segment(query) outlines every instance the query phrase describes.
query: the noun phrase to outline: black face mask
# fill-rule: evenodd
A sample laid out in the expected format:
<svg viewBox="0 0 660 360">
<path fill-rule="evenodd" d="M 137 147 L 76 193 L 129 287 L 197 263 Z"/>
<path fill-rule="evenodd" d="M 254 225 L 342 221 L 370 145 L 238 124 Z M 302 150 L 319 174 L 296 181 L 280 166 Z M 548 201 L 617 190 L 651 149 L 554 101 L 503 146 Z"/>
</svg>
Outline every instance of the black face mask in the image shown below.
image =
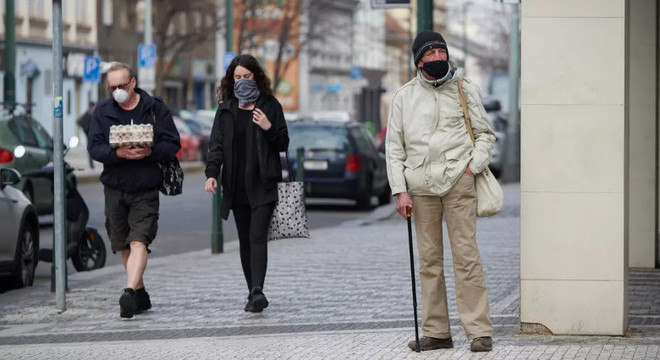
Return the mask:
<svg viewBox="0 0 660 360">
<path fill-rule="evenodd" d="M 437 79 L 441 79 L 446 75 L 449 70 L 449 65 L 448 61 L 437 60 L 435 61 L 425 62 L 422 67 L 425 72 L 431 76 Z"/>
</svg>

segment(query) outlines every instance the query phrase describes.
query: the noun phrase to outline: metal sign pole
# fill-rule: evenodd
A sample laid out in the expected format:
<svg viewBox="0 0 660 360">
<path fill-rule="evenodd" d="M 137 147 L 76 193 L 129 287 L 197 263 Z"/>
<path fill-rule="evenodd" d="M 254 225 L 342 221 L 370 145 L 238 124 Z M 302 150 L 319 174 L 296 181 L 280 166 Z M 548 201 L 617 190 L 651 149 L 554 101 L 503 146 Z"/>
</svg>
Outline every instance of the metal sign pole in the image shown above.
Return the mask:
<svg viewBox="0 0 660 360">
<path fill-rule="evenodd" d="M 152 0 L 146 0 L 145 3 L 145 16 L 144 43 L 147 44 L 152 44 L 152 16 L 153 18 L 152 11 Z"/>
<path fill-rule="evenodd" d="M 56 286 L 56 303 L 57 309 L 62 311 L 66 310 L 66 301 L 65 297 L 66 285 L 66 265 L 65 202 L 63 148 L 63 103 L 62 99 L 63 93 L 62 70 L 62 0 L 52 0 L 53 39 L 52 43 L 53 61 L 53 87 L 54 93 L 53 104 L 54 112 L 53 123 L 54 145 L 53 152 L 54 174 L 54 255 Z"/>
</svg>

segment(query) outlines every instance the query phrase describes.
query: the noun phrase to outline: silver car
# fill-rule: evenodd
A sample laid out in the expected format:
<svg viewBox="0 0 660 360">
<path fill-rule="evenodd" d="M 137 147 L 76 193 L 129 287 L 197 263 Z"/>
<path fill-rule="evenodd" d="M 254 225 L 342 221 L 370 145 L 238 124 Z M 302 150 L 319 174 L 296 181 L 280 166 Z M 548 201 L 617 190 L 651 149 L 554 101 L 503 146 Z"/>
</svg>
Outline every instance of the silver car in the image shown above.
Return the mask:
<svg viewBox="0 0 660 360">
<path fill-rule="evenodd" d="M 21 176 L 19 172 L 11 168 L 0 168 L 0 175 L 0 291 L 32 285 L 38 260 L 39 238 L 38 217 L 34 207 L 24 194 L 12 186 L 20 182 Z"/>
</svg>

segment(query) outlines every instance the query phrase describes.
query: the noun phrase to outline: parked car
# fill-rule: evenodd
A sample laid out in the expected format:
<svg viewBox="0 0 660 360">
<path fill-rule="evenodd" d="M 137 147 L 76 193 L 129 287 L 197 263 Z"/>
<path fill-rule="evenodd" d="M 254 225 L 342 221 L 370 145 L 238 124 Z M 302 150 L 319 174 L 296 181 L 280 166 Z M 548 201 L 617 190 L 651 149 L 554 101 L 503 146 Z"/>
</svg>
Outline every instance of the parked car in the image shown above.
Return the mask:
<svg viewBox="0 0 660 360">
<path fill-rule="evenodd" d="M 191 120 L 185 120 L 187 125 L 188 125 L 193 133 L 199 138 L 200 142 L 199 150 L 200 152 L 200 157 L 203 162 L 206 162 L 208 154 L 208 150 L 214 117 L 212 114 L 210 118 L 206 115 L 199 115 L 200 112 L 205 110 L 201 110 L 195 113 L 195 117 Z"/>
<path fill-rule="evenodd" d="M 39 244 L 39 229 L 37 212 L 26 196 L 13 186 L 21 182 L 21 175 L 14 169 L 3 167 L 0 171 L 0 230 L 0 276 L 4 278 L 0 282 L 2 290 L 32 285 L 38 260 Z M 5 280 L 8 276 L 9 281 Z"/>
<path fill-rule="evenodd" d="M 198 153 L 200 142 L 198 138 L 194 135 L 183 119 L 177 117 L 173 117 L 175 125 L 179 133 L 180 138 L 181 148 L 176 155 L 179 160 L 184 161 L 194 161 L 198 159 Z"/>
<path fill-rule="evenodd" d="M 325 121 L 299 120 L 288 124 L 290 142 L 289 147 L 291 163 L 295 163 L 296 151 L 299 147 L 305 148 L 303 166 L 304 170 L 305 192 L 307 197 L 336 198 L 344 198 L 356 200 L 357 207 L 363 209 L 370 209 L 372 196 L 378 196 L 378 202 L 382 205 L 390 202 L 391 196 L 386 174 L 385 154 L 377 150 L 372 138 L 365 129 L 363 124 L 351 121 Z"/>
<path fill-rule="evenodd" d="M 493 149 L 489 166 L 494 176 L 499 178 L 502 172 L 503 166 L 503 157 L 505 149 L 507 128 L 508 121 L 506 113 L 502 112 L 500 102 L 496 99 L 494 97 L 486 96 L 483 101 L 484 107 L 487 113 L 490 124 L 496 136 L 496 142 Z"/>
<path fill-rule="evenodd" d="M 0 115 L 0 168 L 12 168 L 23 174 L 40 169 L 53 160 L 53 141 L 51 137 L 39 122 L 27 114 L 15 115 L 5 112 Z M 51 182 L 46 179 L 24 177 L 15 187 L 24 193 L 27 198 L 31 201 L 39 215 L 52 214 L 53 210 L 53 194 Z"/>
</svg>

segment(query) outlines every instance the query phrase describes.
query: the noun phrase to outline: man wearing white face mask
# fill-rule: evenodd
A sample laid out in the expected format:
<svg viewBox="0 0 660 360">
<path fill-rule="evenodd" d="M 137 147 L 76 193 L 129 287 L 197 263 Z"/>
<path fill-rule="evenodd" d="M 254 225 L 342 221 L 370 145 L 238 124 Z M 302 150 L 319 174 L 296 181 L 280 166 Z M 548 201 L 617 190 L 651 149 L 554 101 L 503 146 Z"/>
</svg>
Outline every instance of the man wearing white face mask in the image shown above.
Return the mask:
<svg viewBox="0 0 660 360">
<path fill-rule="evenodd" d="M 159 189 L 162 182 L 162 175 L 158 163 L 174 157 L 180 148 L 180 140 L 170 111 L 160 98 L 151 96 L 137 87 L 137 81 L 131 68 L 127 64 L 116 63 L 107 70 L 107 88 L 112 97 L 98 104 L 93 114 L 89 135 L 88 150 L 93 159 L 103 164 L 103 171 L 99 179 L 104 183 L 106 227 L 114 254 L 120 250 L 128 280 L 119 300 L 121 318 L 129 318 L 151 308 L 150 298 L 144 287 L 143 276 L 147 263 L 148 247 L 156 236 L 159 205 Z M 132 124 L 150 124 L 153 128 L 153 145 L 128 145 L 113 147 L 110 143 L 110 127 L 114 125 L 129 125 Z"/>
</svg>

